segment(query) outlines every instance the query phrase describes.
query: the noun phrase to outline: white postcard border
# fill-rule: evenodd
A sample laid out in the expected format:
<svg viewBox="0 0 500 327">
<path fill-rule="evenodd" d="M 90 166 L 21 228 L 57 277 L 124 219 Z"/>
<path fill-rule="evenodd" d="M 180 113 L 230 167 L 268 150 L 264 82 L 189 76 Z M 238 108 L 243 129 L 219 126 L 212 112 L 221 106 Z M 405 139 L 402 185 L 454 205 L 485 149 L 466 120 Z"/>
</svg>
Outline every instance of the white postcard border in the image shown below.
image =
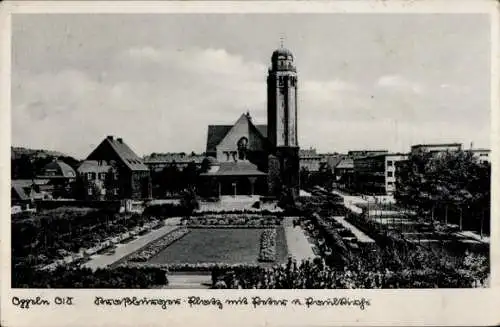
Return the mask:
<svg viewBox="0 0 500 327">
<path fill-rule="evenodd" d="M 72 1 L 64 2 L 21 1 L 4 4 L 0 16 L 2 48 L 1 57 L 1 132 L 2 152 L 0 167 L 2 182 L 0 192 L 1 216 L 1 263 L 2 267 L 1 290 L 1 324 L 7 326 L 77 326 L 189 325 L 293 326 L 368 325 L 462 325 L 495 324 L 500 322 L 498 311 L 500 280 L 498 274 L 500 261 L 499 232 L 500 201 L 498 172 L 500 168 L 500 147 L 499 80 L 498 71 L 499 35 L 498 8 L 495 1 L 432 1 L 355 1 L 266 2 L 262 1 L 236 2 L 227 1 L 211 2 L 83 2 Z M 346 14 L 351 13 L 485 13 L 491 16 L 492 56 L 491 68 L 492 140 L 492 187 L 491 256 L 492 260 L 491 289 L 436 290 L 284 290 L 280 291 L 250 290 L 72 290 L 14 290 L 10 288 L 10 184 L 10 165 L 8 149 L 10 145 L 10 109 L 11 15 L 22 13 L 175 13 L 296 13 L 313 12 Z M 355 307 L 321 307 L 307 308 L 290 305 L 286 307 L 247 307 L 219 309 L 215 306 L 189 308 L 188 304 L 175 308 L 125 307 L 117 306 L 109 307 L 95 306 L 95 296 L 110 297 L 134 296 L 141 297 L 186 298 L 193 295 L 208 298 L 217 297 L 221 299 L 255 296 L 292 299 L 311 296 L 318 299 L 338 297 L 365 298 L 370 300 L 371 305 L 362 310 Z M 37 306 L 30 309 L 22 309 L 11 304 L 14 297 L 33 297 L 38 296 L 54 301 L 55 297 L 74 297 L 74 306 Z"/>
</svg>

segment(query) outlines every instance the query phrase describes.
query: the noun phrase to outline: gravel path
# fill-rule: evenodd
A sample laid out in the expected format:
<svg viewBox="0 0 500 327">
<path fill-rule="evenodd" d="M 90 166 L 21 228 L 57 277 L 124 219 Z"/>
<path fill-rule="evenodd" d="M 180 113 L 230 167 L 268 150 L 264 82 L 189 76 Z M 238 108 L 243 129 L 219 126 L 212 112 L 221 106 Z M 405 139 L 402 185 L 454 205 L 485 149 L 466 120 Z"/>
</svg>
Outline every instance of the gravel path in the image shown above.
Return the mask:
<svg viewBox="0 0 500 327">
<path fill-rule="evenodd" d="M 84 264 L 83 266 L 89 268 L 95 269 L 99 268 L 103 268 L 138 250 L 149 243 L 159 238 L 173 230 L 179 227 L 175 225 L 168 224 L 156 230 L 153 230 L 149 233 L 139 237 L 126 244 L 118 244 L 117 247 L 112 255 L 108 255 L 104 254 L 100 255 L 96 255 L 92 260 Z"/>
<path fill-rule="evenodd" d="M 355 235 L 355 236 L 360 243 L 375 243 L 375 241 L 367 235 L 351 224 L 344 219 L 344 217 L 338 216 L 333 218 L 341 224 Z"/>
<path fill-rule="evenodd" d="M 288 224 L 284 226 L 289 255 L 295 258 L 299 262 L 310 258 L 314 258 L 316 256 L 312 250 L 312 246 L 307 239 L 302 228 L 298 226 L 296 227 L 291 226 L 287 226 Z"/>
</svg>

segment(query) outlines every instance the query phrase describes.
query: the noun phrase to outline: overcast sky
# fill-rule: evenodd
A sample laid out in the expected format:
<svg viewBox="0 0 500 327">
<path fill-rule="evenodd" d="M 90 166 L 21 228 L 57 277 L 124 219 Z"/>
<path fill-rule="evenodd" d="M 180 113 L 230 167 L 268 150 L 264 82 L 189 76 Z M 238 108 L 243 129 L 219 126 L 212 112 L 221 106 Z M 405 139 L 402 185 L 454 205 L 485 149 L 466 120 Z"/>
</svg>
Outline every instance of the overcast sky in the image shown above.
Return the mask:
<svg viewBox="0 0 500 327">
<path fill-rule="evenodd" d="M 280 35 L 285 35 L 285 46 L 294 53 L 299 76 L 299 143 L 302 148 L 314 147 L 321 152 L 346 151 L 351 149 L 382 148 L 392 151 L 408 151 L 411 144 L 456 141 L 480 147 L 490 147 L 490 74 L 489 21 L 486 15 L 320 14 L 204 15 L 200 14 L 114 15 L 17 15 L 13 17 L 12 96 L 12 145 L 58 150 L 83 159 L 107 134 L 121 137 L 140 155 L 156 152 L 204 152 L 206 144 L 207 124 L 233 124 L 243 112 L 249 111 L 256 123 L 266 123 L 266 75 L 272 51 L 280 45 Z"/>
</svg>

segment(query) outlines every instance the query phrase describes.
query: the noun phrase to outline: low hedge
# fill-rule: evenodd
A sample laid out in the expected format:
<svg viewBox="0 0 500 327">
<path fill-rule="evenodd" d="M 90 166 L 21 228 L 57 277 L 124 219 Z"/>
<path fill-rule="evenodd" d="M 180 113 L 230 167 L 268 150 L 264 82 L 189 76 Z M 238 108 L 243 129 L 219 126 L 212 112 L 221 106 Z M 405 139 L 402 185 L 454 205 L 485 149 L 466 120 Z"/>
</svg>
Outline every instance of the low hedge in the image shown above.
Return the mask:
<svg viewBox="0 0 500 327">
<path fill-rule="evenodd" d="M 12 268 L 12 288 L 68 288 L 70 289 L 79 288 L 100 289 L 98 288 L 117 289 L 144 289 L 159 286 L 168 285 L 168 279 L 164 270 L 156 267 L 130 267 L 125 266 L 114 268 L 108 268 L 93 270 L 89 268 L 81 268 L 59 267 L 54 271 L 46 271 L 36 270 L 31 267 L 25 266 Z"/>
</svg>

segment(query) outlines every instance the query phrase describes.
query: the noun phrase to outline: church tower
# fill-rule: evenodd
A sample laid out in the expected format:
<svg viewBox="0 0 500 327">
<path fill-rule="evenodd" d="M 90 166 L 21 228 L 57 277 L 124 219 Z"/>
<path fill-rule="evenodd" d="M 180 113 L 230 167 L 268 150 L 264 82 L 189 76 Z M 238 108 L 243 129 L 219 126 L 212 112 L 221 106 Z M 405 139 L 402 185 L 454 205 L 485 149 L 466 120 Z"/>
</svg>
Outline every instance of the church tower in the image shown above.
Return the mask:
<svg viewBox="0 0 500 327">
<path fill-rule="evenodd" d="M 268 138 L 272 147 L 272 154 L 269 158 L 269 170 L 268 175 L 269 189 L 269 193 L 280 197 L 284 191 L 295 197 L 299 195 L 299 150 L 297 128 L 297 72 L 293 62 L 294 58 L 290 50 L 281 47 L 273 52 L 271 59 L 271 67 L 269 68 L 267 80 L 268 102 L 267 112 L 268 118 Z"/>
<path fill-rule="evenodd" d="M 271 67 L 269 68 L 267 80 L 268 96 L 268 107 L 267 111 L 268 117 L 268 136 L 269 140 L 274 147 L 298 147 L 297 136 L 297 72 L 293 62 L 293 55 L 289 49 L 281 48 L 273 52 L 271 60 Z"/>
</svg>

